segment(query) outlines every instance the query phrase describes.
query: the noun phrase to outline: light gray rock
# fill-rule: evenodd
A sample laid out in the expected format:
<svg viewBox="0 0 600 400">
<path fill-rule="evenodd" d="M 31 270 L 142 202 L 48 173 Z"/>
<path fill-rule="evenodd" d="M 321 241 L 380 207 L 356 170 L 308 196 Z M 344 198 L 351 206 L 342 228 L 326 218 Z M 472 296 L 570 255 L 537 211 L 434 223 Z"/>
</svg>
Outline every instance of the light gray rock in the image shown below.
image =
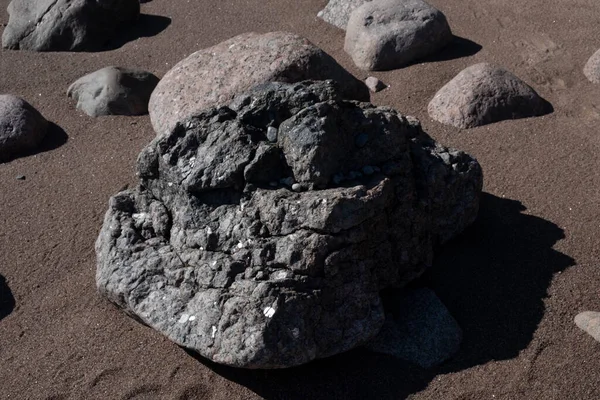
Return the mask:
<svg viewBox="0 0 600 400">
<path fill-rule="evenodd" d="M 588 79 L 591 83 L 600 84 L 600 49 L 592 55 L 585 65 L 583 70 L 584 74 Z"/>
<path fill-rule="evenodd" d="M 157 136 L 138 157 L 139 188 L 122 192 L 112 198 L 97 243 L 97 284 L 101 293 L 132 316 L 169 337 L 173 341 L 218 363 L 247 368 L 284 368 L 346 351 L 377 335 L 385 319 L 379 292 L 389 285 L 402 286 L 421 274 L 432 261 L 433 249 L 458 234 L 476 218 L 483 177 L 479 164 L 467 154 L 440 146 L 424 133 L 417 121 L 388 108 L 344 100 L 332 81 L 263 84 L 234 99 L 227 107 L 206 109 L 176 126 L 169 134 Z M 360 170 L 367 164 L 388 172 L 356 177 L 353 184 L 336 185 L 332 176 Z M 275 182 L 291 177 L 304 188 L 300 193 Z M 356 147 L 353 138 L 367 131 L 370 139 L 363 147 Z M 278 128 L 277 143 L 270 143 L 266 137 L 269 125 Z"/>
<path fill-rule="evenodd" d="M 379 334 L 365 346 L 375 352 L 386 354 L 414 363 L 424 368 L 431 368 L 438 365 L 452 357 L 459 350 L 462 339 L 462 331 L 456 321 L 432 290 L 428 289 L 409 290 L 393 307 L 393 313 L 388 313 L 384 324 Z"/>
<path fill-rule="evenodd" d="M 336 62 L 333 58 L 304 38 L 291 33 L 281 32 L 272 32 L 267 34 L 248 33 L 240 35 L 212 47 L 194 53 L 174 66 L 163 78 L 151 96 L 149 110 L 152 125 L 158 134 L 168 133 L 177 123 L 204 109 L 227 104 L 235 96 L 258 84 L 274 81 L 289 82 L 296 82 L 308 79 L 332 79 L 339 82 L 346 97 L 367 102 L 370 94 L 364 83 L 354 77 Z"/>
<path fill-rule="evenodd" d="M 330 0 L 323 10 L 320 11 L 317 16 L 327 22 L 341 29 L 346 30 L 346 28 L 350 15 L 355 9 L 372 0 Z"/>
<path fill-rule="evenodd" d="M 374 0 L 364 4 L 353 11 L 348 22 L 345 39 L 344 49 L 350 55 L 357 66 L 364 70 L 388 70 L 404 67 L 419 59 L 432 55 L 449 43 L 453 37 L 445 16 L 442 12 L 422 0 Z"/>
<path fill-rule="evenodd" d="M 136 20 L 140 12 L 139 0 L 12 0 L 8 7 L 9 21 L 2 35 L 3 48 L 17 50 L 48 51 L 85 51 L 98 50 L 109 40 L 114 36 L 119 28 Z"/>
<path fill-rule="evenodd" d="M 596 341 L 600 342 L 600 312 L 587 311 L 581 313 L 576 316 L 574 320 L 577 326 L 584 331 L 594 338 Z"/>
<path fill-rule="evenodd" d="M 48 123 L 44 117 L 32 106 L 24 100 L 14 95 L 0 95 L 0 162 L 8 161 L 22 154 L 35 150 L 41 144 L 47 133 Z"/>
<path fill-rule="evenodd" d="M 428 112 L 431 118 L 439 122 L 461 128 L 470 128 L 504 120 L 531 117 L 546 114 L 552 110 L 551 105 L 542 98 L 528 85 L 505 69 L 486 63 L 480 63 L 465 69 L 438 91 L 428 106 Z"/>
<path fill-rule="evenodd" d="M 378 78 L 370 76 L 370 77 L 366 78 L 365 83 L 371 92 L 378 92 L 388 87 L 387 86 L 381 81 Z"/>
<path fill-rule="evenodd" d="M 148 103 L 152 92 L 160 80 L 149 72 L 118 67 L 109 66 L 84 76 L 73 83 L 67 91 L 67 95 L 77 101 L 77 107 L 92 117 L 107 115 L 139 115 L 148 113 Z"/>
</svg>

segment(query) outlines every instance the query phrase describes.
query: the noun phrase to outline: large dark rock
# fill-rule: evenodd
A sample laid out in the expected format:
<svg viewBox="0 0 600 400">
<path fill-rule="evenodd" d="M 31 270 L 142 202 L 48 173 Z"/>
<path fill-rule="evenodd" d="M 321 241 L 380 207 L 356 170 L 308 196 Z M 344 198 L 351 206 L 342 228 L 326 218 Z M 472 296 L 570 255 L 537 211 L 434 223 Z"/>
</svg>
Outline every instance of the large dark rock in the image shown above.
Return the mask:
<svg viewBox="0 0 600 400">
<path fill-rule="evenodd" d="M 385 319 L 379 293 L 383 287 L 402 286 L 420 275 L 432 261 L 434 248 L 459 233 L 476 218 L 483 176 L 479 164 L 465 153 L 440 146 L 423 132 L 418 122 L 391 109 L 342 99 L 340 93 L 330 81 L 293 84 L 268 83 L 234 99 L 229 106 L 202 111 L 175 127 L 169 134 L 157 136 L 140 154 L 137 167 L 141 183 L 138 189 L 121 192 L 112 198 L 97 243 L 97 284 L 100 292 L 137 319 L 158 330 L 177 343 L 219 363 L 246 368 L 274 368 L 289 367 L 348 350 L 377 335 Z"/>
<path fill-rule="evenodd" d="M 481 63 L 466 68 L 438 91 L 428 106 L 428 112 L 431 118 L 439 122 L 461 128 L 471 128 L 505 120 L 531 117 L 543 115 L 552 111 L 552 106 L 545 100 L 532 88 L 520 79 L 505 69 L 486 63 Z"/>
<path fill-rule="evenodd" d="M 450 42 L 453 36 L 445 16 L 441 11 L 421 0 L 373 0 L 362 5 L 354 10 L 351 14 L 347 25 L 344 48 L 359 68 L 366 70 L 387 70 L 404 67 L 420 59 L 434 54 Z"/>
<path fill-rule="evenodd" d="M 338 82 L 345 97 L 363 101 L 369 101 L 369 92 L 365 85 L 342 67 L 332 57 L 303 37 L 288 32 L 271 32 L 266 34 L 248 33 L 242 34 L 209 48 L 198 51 L 176 64 L 162 79 L 151 96 L 149 110 L 152 124 L 158 135 L 168 133 L 179 122 L 207 108 L 228 104 L 235 95 L 242 93 L 255 85 L 275 81 L 291 83 L 309 79 L 319 80 L 332 79 Z"/>
<path fill-rule="evenodd" d="M 12 0 L 8 7 L 9 21 L 2 35 L 2 44 L 5 49 L 41 51 L 90 51 L 99 49 L 114 36 L 118 29 L 136 20 L 140 12 L 139 0 Z"/>
<path fill-rule="evenodd" d="M 148 113 L 148 103 L 152 92 L 158 83 L 160 79 L 150 72 L 119 67 L 109 66 L 81 77 L 70 86 L 67 92 L 68 97 L 75 99 L 77 103 L 77 107 L 92 117 L 107 115 L 139 115 Z"/>
<path fill-rule="evenodd" d="M 48 123 L 44 117 L 32 106 L 24 100 L 14 95 L 0 95 L 0 162 L 8 161 L 20 155 L 34 150 L 41 145 L 47 133 Z"/>
</svg>

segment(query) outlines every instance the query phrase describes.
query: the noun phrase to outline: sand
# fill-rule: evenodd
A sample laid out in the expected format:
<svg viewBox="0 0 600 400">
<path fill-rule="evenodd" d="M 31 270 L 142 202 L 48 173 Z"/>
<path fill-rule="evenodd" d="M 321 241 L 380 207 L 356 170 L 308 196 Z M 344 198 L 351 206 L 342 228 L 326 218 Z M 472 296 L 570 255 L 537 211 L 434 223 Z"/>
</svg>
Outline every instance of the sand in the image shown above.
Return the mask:
<svg viewBox="0 0 600 400">
<path fill-rule="evenodd" d="M 343 50 L 344 32 L 315 18 L 327 0 L 222 0 L 178 1 L 154 0 L 141 6 L 150 27 L 139 32 L 143 37 L 114 45 L 114 50 L 95 53 L 36 53 L 0 50 L 0 93 L 13 93 L 26 99 L 57 125 L 43 152 L 0 165 L 0 277 L 0 319 L 0 399 L 372 399 L 600 399 L 600 344 L 576 327 L 572 318 L 583 310 L 600 310 L 600 206 L 600 86 L 589 83 L 581 72 L 586 61 L 600 46 L 600 3 L 595 0 L 429 0 L 446 14 L 454 33 L 465 39 L 435 59 L 395 71 L 374 74 L 392 87 L 372 96 L 374 104 L 391 106 L 421 120 L 425 130 L 437 141 L 468 151 L 479 160 L 486 176 L 480 218 L 466 233 L 440 250 L 435 265 L 418 284 L 433 287 L 464 330 L 464 343 L 454 359 L 430 371 L 388 357 L 358 350 L 284 371 L 245 371 L 218 366 L 188 353 L 152 330 L 132 320 L 98 295 L 95 286 L 95 256 L 93 247 L 110 195 L 135 182 L 134 163 L 139 150 L 154 137 L 148 116 L 88 118 L 65 95 L 67 87 L 80 76 L 109 65 L 146 69 L 161 76 L 187 54 L 247 31 L 285 30 L 301 34 L 326 50 L 360 79 L 370 74 L 356 70 Z M 485 61 L 500 64 L 530 84 L 554 106 L 554 112 L 544 117 L 504 122 L 462 131 L 433 122 L 425 110 L 436 91 L 466 66 Z M 0 31 L 8 20 L 8 0 L 0 0 Z"/>
</svg>

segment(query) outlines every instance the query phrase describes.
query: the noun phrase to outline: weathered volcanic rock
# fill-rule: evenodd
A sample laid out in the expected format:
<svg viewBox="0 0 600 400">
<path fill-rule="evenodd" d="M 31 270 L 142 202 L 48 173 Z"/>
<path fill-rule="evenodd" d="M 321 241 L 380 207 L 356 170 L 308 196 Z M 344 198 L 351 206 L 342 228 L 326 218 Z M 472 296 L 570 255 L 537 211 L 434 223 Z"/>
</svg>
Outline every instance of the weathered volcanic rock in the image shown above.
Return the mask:
<svg viewBox="0 0 600 400">
<path fill-rule="evenodd" d="M 600 84 L 600 50 L 599 50 L 593 54 L 588 61 L 584 67 L 583 71 L 585 76 L 593 83 Z"/>
<path fill-rule="evenodd" d="M 433 54 L 438 51 L 451 41 L 452 35 L 450 28 L 443 13 L 422 0 L 375 0 L 364 4 L 353 11 L 347 25 L 344 49 L 352 58 L 355 64 L 360 68 L 366 70 L 387 70 L 403 67 L 419 59 Z"/>
<path fill-rule="evenodd" d="M 0 95 L 0 162 L 7 161 L 19 155 L 36 149 L 42 142 L 47 132 L 48 123 L 44 117 L 32 106 L 24 100 L 14 95 Z"/>
<path fill-rule="evenodd" d="M 323 10 L 318 13 L 317 16 L 327 22 L 341 29 L 345 30 L 351 13 L 357 8 L 367 2 L 372 0 L 330 0 Z"/>
<path fill-rule="evenodd" d="M 574 320 L 577 326 L 584 331 L 594 338 L 595 340 L 600 342 L 600 312 L 587 311 L 581 313 L 576 316 Z"/>
<path fill-rule="evenodd" d="M 393 312 L 388 313 L 385 323 L 376 338 L 367 345 L 369 349 L 415 363 L 423 368 L 430 368 L 440 364 L 450 358 L 459 350 L 462 339 L 462 331 L 455 320 L 434 292 L 429 289 L 417 289 L 405 293 L 393 307 Z"/>
<path fill-rule="evenodd" d="M 537 94 L 532 88 L 508 71 L 487 63 L 480 63 L 465 69 L 438 91 L 428 106 L 428 112 L 431 118 L 439 122 L 461 128 L 470 128 L 504 120 L 530 117 L 543 115 L 551 111 L 551 105 Z"/>
<path fill-rule="evenodd" d="M 339 82 L 345 96 L 349 98 L 364 101 L 369 100 L 369 92 L 365 85 L 340 66 L 333 58 L 304 38 L 294 34 L 283 32 L 273 32 L 265 34 L 249 33 L 240 35 L 212 47 L 194 53 L 174 66 L 163 78 L 150 98 L 149 111 L 153 127 L 158 134 L 168 133 L 179 122 L 204 109 L 227 104 L 235 96 L 258 84 L 273 81 L 278 81 L 291 83 L 309 79 L 319 80 L 332 79 Z"/>
<path fill-rule="evenodd" d="M 148 103 L 152 92 L 160 80 L 150 72 L 117 67 L 109 66 L 84 76 L 73 83 L 69 88 L 67 92 L 68 97 L 74 98 L 77 102 L 77 107 L 89 115 L 95 117 L 105 115 L 140 115 L 148 112 Z"/>
<path fill-rule="evenodd" d="M 432 260 L 434 246 L 453 238 L 476 218 L 483 176 L 479 164 L 467 154 L 440 146 L 425 134 L 417 121 L 400 115 L 392 109 L 342 99 L 332 81 L 289 84 L 266 83 L 235 99 L 228 107 L 206 109 L 178 125 L 168 134 L 157 136 L 138 156 L 139 188 L 118 193 L 111 200 L 97 244 L 97 284 L 100 292 L 135 318 L 163 333 L 175 342 L 221 364 L 248 368 L 277 368 L 293 366 L 348 350 L 377 335 L 385 319 L 379 293 L 384 286 L 401 286 L 420 275 Z M 268 126 L 277 129 L 276 142 L 267 139 Z M 294 192 L 289 185 L 299 185 L 304 189 Z"/>
<path fill-rule="evenodd" d="M 17 50 L 48 51 L 88 51 L 100 49 L 107 41 L 113 37 L 119 28 L 136 20 L 140 12 L 140 0 L 12 0 L 8 7 L 9 21 L 2 35 L 2 44 L 4 48 Z"/>
</svg>

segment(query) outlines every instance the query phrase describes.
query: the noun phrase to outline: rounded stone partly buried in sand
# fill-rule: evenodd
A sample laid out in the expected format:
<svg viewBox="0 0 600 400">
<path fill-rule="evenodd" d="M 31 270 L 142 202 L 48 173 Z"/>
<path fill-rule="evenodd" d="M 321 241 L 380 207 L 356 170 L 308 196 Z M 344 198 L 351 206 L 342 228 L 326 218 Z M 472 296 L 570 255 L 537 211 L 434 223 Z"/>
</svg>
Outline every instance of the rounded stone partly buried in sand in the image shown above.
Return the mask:
<svg viewBox="0 0 600 400">
<path fill-rule="evenodd" d="M 600 84 L 600 49 L 592 55 L 584 67 L 583 71 L 585 76 L 593 83 Z"/>
<path fill-rule="evenodd" d="M 428 112 L 431 118 L 439 122 L 461 128 L 470 128 L 504 120 L 530 117 L 543 115 L 551 112 L 552 108 L 550 104 L 542 98 L 528 85 L 505 69 L 486 63 L 480 63 L 465 69 L 438 91 L 428 106 Z"/>
<path fill-rule="evenodd" d="M 581 313 L 576 316 L 574 320 L 577 326 L 581 329 L 586 332 L 596 340 L 600 342 L 600 312 L 587 311 Z"/>
<path fill-rule="evenodd" d="M 340 83 L 344 97 L 364 101 L 369 101 L 369 92 L 364 84 L 349 73 L 329 55 L 306 39 L 294 34 L 285 32 L 273 32 L 265 34 L 245 33 L 209 48 L 198 51 L 176 64 L 162 79 L 151 96 L 149 107 L 149 113 L 153 127 L 158 134 L 166 134 L 179 122 L 202 110 L 214 106 L 226 104 L 236 95 L 257 84 L 274 81 L 289 82 L 296 82 L 308 79 L 332 79 Z"/>
<path fill-rule="evenodd" d="M 48 123 L 44 117 L 32 106 L 24 100 L 14 95 L 0 95 L 0 162 L 7 161 L 21 154 L 34 150 L 42 143 L 47 131 Z"/>
<path fill-rule="evenodd" d="M 2 46 L 6 49 L 40 51 L 90 51 L 100 49 L 107 41 L 113 37 L 118 29 L 138 18 L 140 11 L 139 0 L 100 1 L 94 0 L 12 0 L 8 7 L 9 21 L 2 35 Z"/>
<path fill-rule="evenodd" d="M 375 0 L 364 4 L 353 11 L 347 24 L 344 49 L 350 55 L 357 66 L 364 70 L 388 70 L 403 67 L 421 58 L 434 54 L 447 44 L 452 38 L 451 30 L 443 13 L 432 6 L 421 0 Z"/>
<path fill-rule="evenodd" d="M 77 107 L 92 117 L 107 115 L 139 115 L 148 113 L 148 103 L 152 92 L 158 83 L 160 79 L 149 72 L 118 67 L 109 66 L 84 76 L 73 83 L 67 91 L 67 95 L 77 101 Z"/>
</svg>

